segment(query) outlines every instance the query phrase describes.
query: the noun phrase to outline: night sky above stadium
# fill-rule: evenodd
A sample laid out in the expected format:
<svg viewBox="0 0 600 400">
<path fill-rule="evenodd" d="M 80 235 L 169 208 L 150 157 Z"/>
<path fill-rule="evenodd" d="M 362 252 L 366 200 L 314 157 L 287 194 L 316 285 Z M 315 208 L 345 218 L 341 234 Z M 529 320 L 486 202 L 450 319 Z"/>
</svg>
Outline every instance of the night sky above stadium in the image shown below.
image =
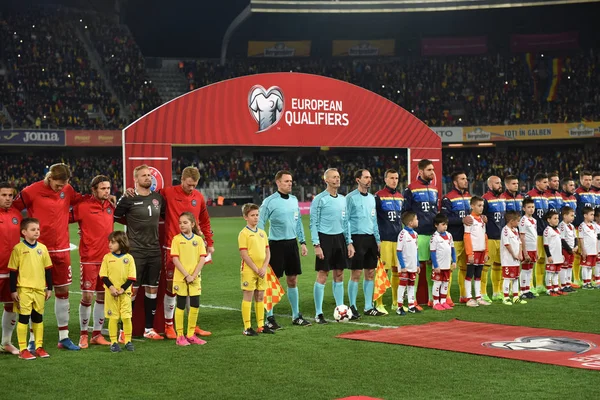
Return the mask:
<svg viewBox="0 0 600 400">
<path fill-rule="evenodd" d="M 407 55 L 419 50 L 413 47 L 422 37 L 487 35 L 496 46 L 489 49 L 501 51 L 508 49 L 507 36 L 513 33 L 551 33 L 580 30 L 580 44 L 584 47 L 594 47 L 600 40 L 600 30 L 595 29 L 600 11 L 600 3 L 563 6 L 532 7 L 511 9 L 447 12 L 332 15 L 253 14 L 235 33 L 229 48 L 230 55 L 245 55 L 248 40 L 312 40 L 314 49 L 326 47 L 332 39 L 377 39 L 394 38 Z M 145 56 L 205 58 L 219 58 L 223 35 L 231 21 L 249 4 L 249 0 L 123 0 L 124 5 L 121 12 L 123 22 L 128 25 Z M 0 8 L 22 7 L 24 3 L 60 3 L 78 7 L 100 10 L 113 9 L 114 0 L 13 0 L 11 4 L 3 4 Z M 324 50 L 322 55 L 317 52 L 312 55 L 323 56 L 330 52 Z"/>
</svg>

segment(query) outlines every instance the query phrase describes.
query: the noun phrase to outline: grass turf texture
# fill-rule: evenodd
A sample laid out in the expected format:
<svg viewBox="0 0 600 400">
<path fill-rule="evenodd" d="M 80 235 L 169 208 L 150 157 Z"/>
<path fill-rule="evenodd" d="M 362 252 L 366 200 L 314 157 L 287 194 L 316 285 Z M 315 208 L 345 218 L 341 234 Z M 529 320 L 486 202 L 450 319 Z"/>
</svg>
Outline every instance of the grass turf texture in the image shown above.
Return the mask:
<svg viewBox="0 0 600 400">
<path fill-rule="evenodd" d="M 526 395 L 541 398 L 600 398 L 599 372 L 443 351 L 336 339 L 337 334 L 353 330 L 374 328 L 364 325 L 331 323 L 325 326 L 297 327 L 291 325 L 291 318 L 278 317 L 278 322 L 285 327 L 274 335 L 264 335 L 254 338 L 242 336 L 241 312 L 215 307 L 240 308 L 238 233 L 245 223 L 241 218 L 212 219 L 216 245 L 215 262 L 203 270 L 203 292 L 199 319 L 202 327 L 213 332 L 206 345 L 178 348 L 173 341 L 135 341 L 136 352 L 111 354 L 107 347 L 94 346 L 76 353 L 56 349 L 58 334 L 53 310 L 54 297 L 46 304 L 45 323 L 45 347 L 52 357 L 26 362 L 10 355 L 0 355 L 4 392 L 12 398 L 29 398 L 40 395 L 49 398 L 103 397 L 108 394 L 121 398 L 188 398 L 192 396 L 214 399 L 282 398 L 330 399 L 360 394 L 387 399 L 399 398 L 403 392 L 414 398 L 518 398 Z M 423 314 L 400 317 L 392 313 L 384 317 L 362 317 L 360 322 L 392 326 L 458 319 L 473 321 L 600 333 L 597 308 L 600 291 L 582 291 L 559 299 L 542 296 L 528 304 L 508 307 L 498 303 L 473 309 L 458 305 L 454 311 L 436 312 L 427 308 Z M 299 279 L 301 310 L 306 317 L 313 318 L 314 255 L 309 245 L 309 257 L 302 258 L 304 274 Z M 71 294 L 70 338 L 77 344 L 79 333 L 78 310 L 80 294 Z M 324 308 L 326 316 L 331 322 L 334 305 L 330 279 L 327 284 Z M 79 292 L 79 258 L 76 250 L 72 255 L 74 281 L 71 290 Z M 275 310 L 276 314 L 291 314 L 289 300 L 285 297 Z M 71 225 L 71 242 L 78 244 L 77 226 Z M 387 290 L 385 304 L 390 312 L 391 293 Z M 359 309 L 363 308 L 362 283 L 358 298 Z M 305 229 L 308 233 L 308 218 L 304 217 Z M 345 282 L 346 291 L 349 275 L 347 271 Z"/>
</svg>

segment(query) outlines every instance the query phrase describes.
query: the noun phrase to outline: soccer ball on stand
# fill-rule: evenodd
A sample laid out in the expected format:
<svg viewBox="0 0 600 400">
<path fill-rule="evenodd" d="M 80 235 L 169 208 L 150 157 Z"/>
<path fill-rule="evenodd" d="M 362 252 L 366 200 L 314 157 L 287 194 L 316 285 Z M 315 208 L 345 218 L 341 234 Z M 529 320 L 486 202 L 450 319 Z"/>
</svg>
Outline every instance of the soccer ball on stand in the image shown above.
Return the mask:
<svg viewBox="0 0 600 400">
<path fill-rule="evenodd" d="M 334 311 L 333 316 L 336 322 L 345 322 L 343 323 L 350 321 L 353 315 L 351 309 L 347 306 L 345 305 L 341 305 L 336 307 Z"/>
</svg>

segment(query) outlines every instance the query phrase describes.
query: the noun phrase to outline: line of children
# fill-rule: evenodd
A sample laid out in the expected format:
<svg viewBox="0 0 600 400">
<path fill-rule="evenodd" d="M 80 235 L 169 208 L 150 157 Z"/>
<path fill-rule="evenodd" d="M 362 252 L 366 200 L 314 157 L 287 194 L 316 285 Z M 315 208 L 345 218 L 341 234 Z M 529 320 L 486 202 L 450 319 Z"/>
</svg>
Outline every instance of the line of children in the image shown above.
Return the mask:
<svg viewBox="0 0 600 400">
<path fill-rule="evenodd" d="M 176 296 L 175 324 L 177 336 L 176 345 L 187 346 L 191 344 L 202 345 L 207 343 L 195 335 L 195 329 L 198 317 L 201 291 L 201 282 L 200 273 L 205 263 L 207 253 L 203 239 L 200 235 L 198 226 L 194 216 L 191 212 L 183 212 L 179 218 L 180 233 L 173 238 L 171 244 L 171 254 L 175 268 L 173 279 L 173 289 Z M 184 314 L 188 298 L 190 306 L 188 314 L 187 332 L 184 336 Z"/>
<path fill-rule="evenodd" d="M 595 208 L 594 215 L 594 223 L 595 229 L 597 236 L 597 251 L 599 255 L 597 258 L 596 263 L 594 270 L 594 280 L 595 284 L 594 289 L 600 289 L 600 208 Z"/>
<path fill-rule="evenodd" d="M 518 229 L 520 215 L 518 211 L 507 211 L 505 215 L 506 225 L 502 228 L 500 243 L 500 258 L 502 271 L 503 285 L 503 304 L 508 305 L 515 303 L 527 304 L 526 300 L 519 297 L 519 267 L 523 257 L 522 247 Z M 512 290 L 512 303 L 510 297 L 511 288 Z"/>
<path fill-rule="evenodd" d="M 568 206 L 566 206 L 561 209 L 562 220 L 559 225 L 559 230 L 562 238 L 573 251 L 569 252 L 565 249 L 563 249 L 564 264 L 561 269 L 560 274 L 561 290 L 566 293 L 574 292 L 575 290 L 572 286 L 572 272 L 574 256 L 578 251 L 579 247 L 577 242 L 575 229 L 572 223 L 574 221 L 575 215 L 574 209 Z"/>
<path fill-rule="evenodd" d="M 437 214 L 434 218 L 434 224 L 436 231 L 432 236 L 430 242 L 430 251 L 432 263 L 432 287 L 433 309 L 438 311 L 454 309 L 446 301 L 450 276 L 456 267 L 456 253 L 454 245 L 454 241 L 451 233 L 447 232 L 448 222 L 448 218 L 443 214 Z"/>
<path fill-rule="evenodd" d="M 241 288 L 243 292 L 242 313 L 244 328 L 243 334 L 247 336 L 258 336 L 258 333 L 273 334 L 276 332 L 264 324 L 264 316 L 265 312 L 263 300 L 267 284 L 265 278 L 269 264 L 270 258 L 270 253 L 267 234 L 264 230 L 258 228 L 259 214 L 259 207 L 255 204 L 249 203 L 243 205 L 242 210 L 243 216 L 247 223 L 238 236 L 238 242 L 240 254 L 242 259 L 241 268 Z M 253 297 L 255 304 L 255 313 L 258 327 L 256 331 L 251 327 L 251 308 Z"/>
<path fill-rule="evenodd" d="M 595 287 L 592 283 L 592 269 L 597 266 L 598 244 L 598 234 L 594 225 L 594 209 L 590 207 L 583 207 L 582 213 L 584 221 L 579 226 L 578 230 L 579 234 L 579 247 L 581 251 L 581 273 L 583 284 L 582 288 L 587 289 L 592 289 Z"/>
<path fill-rule="evenodd" d="M 418 219 L 416 213 L 408 211 L 402 214 L 402 222 L 405 228 L 399 233 L 397 244 L 397 255 L 400 266 L 399 276 L 400 276 L 397 299 L 398 303 L 397 314 L 402 316 L 406 315 L 403 305 L 404 295 L 406 290 L 409 304 L 408 312 L 413 313 L 421 313 L 415 306 L 415 283 L 417 275 L 420 273 L 420 267 L 418 253 L 418 235 L 415 230 L 418 226 Z"/>
<path fill-rule="evenodd" d="M 543 235 L 543 242 L 546 258 L 545 279 L 546 293 L 550 296 L 554 297 L 568 294 L 559 289 L 559 274 L 564 262 L 563 250 L 572 253 L 572 248 L 569 247 L 565 240 L 561 238 L 560 232 L 558 228 L 559 220 L 558 212 L 553 210 L 549 210 L 544 217 L 548 225 L 544 230 Z"/>
<path fill-rule="evenodd" d="M 465 250 L 467 257 L 467 272 L 465 280 L 465 291 L 468 307 L 488 306 L 492 304 L 481 298 L 481 278 L 484 264 L 488 259 L 488 240 L 486 232 L 486 225 L 483 221 L 481 216 L 483 212 L 484 200 L 478 196 L 473 196 L 470 202 L 472 213 L 473 223 L 468 226 L 465 224 L 464 242 Z M 472 297 L 472 282 L 474 279 L 475 298 Z"/>
<path fill-rule="evenodd" d="M 131 341 L 132 331 L 132 290 L 131 286 L 136 279 L 136 270 L 134 258 L 128 253 L 129 249 L 129 242 L 125 232 L 119 231 L 114 231 L 108 237 L 110 253 L 106 254 L 103 258 L 99 274 L 104 284 L 105 290 L 105 317 L 108 321 L 109 333 L 111 343 L 110 352 L 120 352 L 121 349 L 118 343 L 119 327 L 119 321 L 121 321 L 123 326 L 125 349 L 129 351 L 134 351 L 134 346 Z"/>
<path fill-rule="evenodd" d="M 48 358 L 49 354 L 43 349 L 43 316 L 46 302 L 52 295 L 52 263 L 46 246 L 38 242 L 40 235 L 40 225 L 39 220 L 32 218 L 24 218 L 20 225 L 21 233 L 23 240 L 14 247 L 11 254 L 8 266 L 10 277 L 10 285 L 11 295 L 18 313 L 17 335 L 20 352 L 18 357 L 25 360 L 31 360 L 38 358 Z M 28 325 L 30 320 L 32 329 L 35 339 L 35 349 L 32 353 L 27 347 L 27 336 L 29 329 Z"/>
<path fill-rule="evenodd" d="M 519 223 L 519 233 L 521 241 L 521 245 L 523 254 L 523 261 L 521 266 L 520 281 L 522 296 L 525 299 L 532 299 L 540 295 L 531 291 L 533 271 L 534 266 L 538 259 L 537 250 L 537 222 L 533 215 L 535 211 L 535 205 L 534 200 L 530 198 L 523 199 L 523 212 L 524 214 Z"/>
</svg>

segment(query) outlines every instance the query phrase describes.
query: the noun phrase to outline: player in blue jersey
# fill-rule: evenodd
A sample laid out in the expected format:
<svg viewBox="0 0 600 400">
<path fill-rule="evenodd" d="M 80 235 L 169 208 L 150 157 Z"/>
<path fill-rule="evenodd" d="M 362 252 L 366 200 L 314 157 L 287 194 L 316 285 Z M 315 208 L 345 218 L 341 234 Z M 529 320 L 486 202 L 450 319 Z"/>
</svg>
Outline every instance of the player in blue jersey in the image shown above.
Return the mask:
<svg viewBox="0 0 600 400">
<path fill-rule="evenodd" d="M 399 283 L 399 261 L 396 254 L 397 242 L 398 236 L 402 229 L 401 211 L 403 206 L 404 199 L 401 193 L 397 190 L 399 175 L 397 171 L 393 169 L 387 169 L 384 174 L 385 187 L 375 194 L 377 217 L 378 226 L 381 240 L 380 253 L 380 258 L 386 270 L 391 270 L 392 308 L 397 308 L 397 295 Z M 376 300 L 376 308 L 381 312 L 388 314 L 383 304 L 383 295 Z"/>
<path fill-rule="evenodd" d="M 260 206 L 258 228 L 265 230 L 268 221 L 270 225 L 268 235 L 271 255 L 270 264 L 277 277 L 282 278 L 285 272 L 288 289 L 287 293 L 292 309 L 292 325 L 307 326 L 311 325 L 310 321 L 305 320 L 299 310 L 299 294 L 297 286 L 297 276 L 302 274 L 298 245 L 297 241 L 300 241 L 302 257 L 308 255 L 298 201 L 296 197 L 291 194 L 293 182 L 291 172 L 283 170 L 277 172 L 275 176 L 275 182 L 277 186 L 277 192 L 266 198 Z M 272 331 L 282 328 L 276 323 L 272 308 L 267 314 L 267 320 L 266 324 Z"/>
<path fill-rule="evenodd" d="M 410 183 L 404 191 L 404 197 L 403 212 L 408 211 L 414 212 L 418 218 L 418 227 L 415 229 L 418 234 L 418 246 L 419 252 L 420 270 L 426 270 L 426 276 L 429 280 L 431 276 L 432 268 L 429 248 L 431 236 L 435 231 L 433 220 L 438 212 L 438 191 L 433 182 L 435 175 L 435 171 L 432 161 L 427 159 L 423 159 L 418 162 L 418 177 L 416 181 Z M 428 281 L 428 292 L 431 292 L 431 285 Z M 417 304 L 414 305 L 422 312 L 422 308 Z M 402 300 L 398 298 L 398 303 Z"/>
<path fill-rule="evenodd" d="M 317 276 L 314 288 L 314 298 L 316 314 L 316 322 L 320 324 L 327 323 L 323 315 L 322 308 L 325 286 L 330 270 L 333 270 L 333 290 L 336 306 L 342 305 L 344 301 L 344 289 L 343 285 L 344 269 L 348 267 L 348 262 L 354 255 L 355 250 L 353 245 L 348 222 L 346 206 L 346 197 L 337 193 L 340 186 L 340 174 L 336 168 L 328 168 L 324 174 L 324 180 L 327 186 L 325 191 L 321 192 L 313 199 L 310 209 L 310 224 L 311 238 L 315 251 L 315 268 Z"/>
<path fill-rule="evenodd" d="M 594 171 L 592 174 L 592 178 L 591 191 L 595 196 L 595 204 L 594 208 L 596 209 L 600 208 L 600 171 Z"/>
<path fill-rule="evenodd" d="M 539 294 L 546 292 L 545 281 L 545 268 L 546 262 L 545 253 L 543 245 L 543 232 L 548 225 L 544 217 L 548 209 L 548 197 L 547 193 L 548 185 L 548 175 L 541 173 L 537 173 L 534 178 L 535 182 L 535 187 L 528 192 L 526 196 L 534 200 L 535 210 L 534 217 L 537 223 L 538 243 L 538 257 L 535 269 L 536 286 L 535 291 Z"/>
<path fill-rule="evenodd" d="M 472 225 L 471 209 L 470 205 L 471 195 L 468 190 L 469 184 L 467 177 L 464 171 L 455 171 L 451 176 L 454 187 L 442 198 L 442 208 L 441 213 L 448 217 L 447 229 L 453 238 L 456 255 L 456 263 L 458 267 L 458 278 L 460 297 L 461 303 L 466 303 L 468 299 L 466 297 L 464 284 L 467 270 L 466 257 L 463 238 L 464 236 L 464 227 Z M 452 274 L 450 275 L 448 283 L 447 302 L 450 307 L 454 305 L 450 295 L 450 291 L 452 283 Z M 430 305 L 433 306 L 433 300 Z"/>
<path fill-rule="evenodd" d="M 522 203 L 523 199 L 522 195 L 518 192 L 519 188 L 519 181 L 517 177 L 513 175 L 509 175 L 504 178 L 505 192 L 500 196 L 505 202 L 506 207 L 506 211 L 516 211 L 522 214 Z"/>
<path fill-rule="evenodd" d="M 585 170 L 580 173 L 580 185 L 576 190 L 574 195 L 576 200 L 576 209 L 574 225 L 577 229 L 583 221 L 583 207 L 595 208 L 595 195 L 591 188 L 592 184 L 592 172 Z M 572 287 L 577 289 L 582 286 L 581 275 L 581 250 L 574 255 L 573 268 L 573 282 Z"/>
<path fill-rule="evenodd" d="M 548 209 L 556 212 L 560 217 L 560 211 L 564 205 L 563 198 L 559 190 L 560 188 L 560 179 L 558 173 L 549 173 L 548 176 L 548 188 L 546 192 L 546 196 L 548 197 Z"/>
<path fill-rule="evenodd" d="M 488 302 L 492 301 L 487 293 L 488 272 L 491 268 L 491 277 L 493 292 L 493 298 L 501 301 L 504 299 L 503 290 L 503 282 L 501 260 L 501 233 L 505 223 L 506 204 L 503 197 L 502 184 L 501 179 L 497 176 L 490 176 L 487 181 L 489 191 L 483 195 L 484 203 L 483 216 L 485 216 L 486 228 L 486 232 L 488 239 L 488 253 L 489 257 L 484 266 L 481 279 L 481 284 L 482 298 Z"/>
<path fill-rule="evenodd" d="M 351 279 L 348 285 L 349 304 L 353 314 L 352 319 L 358 319 L 359 315 L 356 305 L 358 290 L 358 284 L 363 269 L 364 271 L 363 289 L 365 304 L 364 309 L 365 315 L 376 316 L 381 316 L 386 314 L 377 310 L 373 304 L 374 280 L 381 243 L 377 222 L 376 205 L 375 197 L 369 191 L 372 179 L 370 172 L 364 169 L 360 169 L 355 174 L 355 179 L 358 185 L 357 189 L 348 194 L 346 198 L 348 218 L 353 245 L 355 250 L 355 254 L 351 261 Z"/>
<path fill-rule="evenodd" d="M 569 178 L 563 178 L 561 181 L 562 191 L 561 189 L 560 193 L 562 197 L 563 204 L 563 208 L 566 206 L 570 207 L 573 211 L 577 209 L 577 200 L 574 194 L 575 192 L 575 183 L 573 179 Z"/>
</svg>

